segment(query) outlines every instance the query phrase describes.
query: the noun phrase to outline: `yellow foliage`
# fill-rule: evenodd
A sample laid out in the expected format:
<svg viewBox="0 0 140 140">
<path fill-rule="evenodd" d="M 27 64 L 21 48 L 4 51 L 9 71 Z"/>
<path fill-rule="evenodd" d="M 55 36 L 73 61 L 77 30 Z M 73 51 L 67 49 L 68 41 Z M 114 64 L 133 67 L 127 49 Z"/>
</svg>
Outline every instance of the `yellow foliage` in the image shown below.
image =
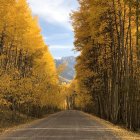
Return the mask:
<svg viewBox="0 0 140 140">
<path fill-rule="evenodd" d="M 10 103 L 10 108 L 15 109 L 20 112 L 25 113 L 28 115 L 37 115 L 41 114 L 41 108 L 46 107 L 44 108 L 50 107 L 59 108 L 59 96 L 61 96 L 60 91 L 58 77 L 53 57 L 49 51 L 48 46 L 46 46 L 42 36 L 40 28 L 38 24 L 38 17 L 33 17 L 30 9 L 28 5 L 26 0 L 0 0 L 0 60 L 0 105 L 6 104 Z M 36 109 L 39 109 L 37 114 Z"/>
</svg>

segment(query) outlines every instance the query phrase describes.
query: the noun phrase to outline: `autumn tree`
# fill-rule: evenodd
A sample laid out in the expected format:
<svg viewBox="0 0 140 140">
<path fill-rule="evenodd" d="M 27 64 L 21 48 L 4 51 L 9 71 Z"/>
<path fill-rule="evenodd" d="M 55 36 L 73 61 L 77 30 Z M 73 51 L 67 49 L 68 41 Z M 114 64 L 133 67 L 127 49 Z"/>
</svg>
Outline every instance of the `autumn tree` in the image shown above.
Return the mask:
<svg viewBox="0 0 140 140">
<path fill-rule="evenodd" d="M 39 26 L 37 17 L 33 17 L 30 9 L 28 5 L 26 0 L 5 0 L 7 1 L 0 0 L 0 61 L 0 102 L 1 110 L 8 110 L 13 112 L 13 120 L 16 113 L 17 114 L 25 114 L 28 116 L 39 117 L 42 115 L 51 111 L 55 111 L 59 109 L 59 97 L 60 93 L 59 82 L 57 72 L 53 58 L 48 48 L 45 44 Z"/>
<path fill-rule="evenodd" d="M 139 2 L 131 0 L 127 1 L 119 0 L 106 0 L 108 1 L 100 0 L 79 0 L 80 7 L 78 11 L 77 11 L 72 14 L 73 26 L 75 34 L 75 50 L 80 51 L 80 55 L 77 59 L 77 63 L 76 67 L 77 73 L 76 79 L 77 79 L 81 95 L 90 96 L 92 101 L 92 105 L 89 110 L 92 111 L 102 118 L 107 119 L 114 123 L 123 123 L 127 128 L 135 130 L 139 127 L 140 116 L 139 112 L 140 108 L 139 77 L 139 24 Z"/>
</svg>

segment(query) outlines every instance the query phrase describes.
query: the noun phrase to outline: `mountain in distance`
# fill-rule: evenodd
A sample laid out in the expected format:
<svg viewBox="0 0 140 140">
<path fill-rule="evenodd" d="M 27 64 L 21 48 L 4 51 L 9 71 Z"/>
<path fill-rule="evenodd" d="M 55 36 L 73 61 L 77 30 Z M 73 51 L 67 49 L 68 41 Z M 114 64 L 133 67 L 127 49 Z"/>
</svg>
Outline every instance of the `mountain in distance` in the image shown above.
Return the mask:
<svg viewBox="0 0 140 140">
<path fill-rule="evenodd" d="M 69 57 L 64 57 L 57 59 L 55 59 L 56 67 L 58 67 L 63 64 L 67 65 L 66 66 L 64 70 L 60 75 L 61 80 L 67 82 L 73 80 L 75 76 L 75 67 L 76 61 L 74 56 L 67 56 Z"/>
</svg>

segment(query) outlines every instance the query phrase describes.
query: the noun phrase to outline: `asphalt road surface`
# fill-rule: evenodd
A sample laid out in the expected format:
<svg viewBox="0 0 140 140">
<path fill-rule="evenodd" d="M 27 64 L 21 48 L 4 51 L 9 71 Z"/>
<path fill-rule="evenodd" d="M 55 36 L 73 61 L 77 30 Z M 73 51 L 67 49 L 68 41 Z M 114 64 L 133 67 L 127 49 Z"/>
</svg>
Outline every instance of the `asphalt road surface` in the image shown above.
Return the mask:
<svg viewBox="0 0 140 140">
<path fill-rule="evenodd" d="M 75 111 L 69 110 L 71 111 L 65 111 L 57 113 L 39 121 L 30 124 L 30 125 L 15 129 L 16 130 L 11 130 L 0 136 L 0 140 L 121 140 L 118 138 L 116 138 L 111 129 L 110 129 L 105 126 L 104 126 L 95 120 L 92 119 L 87 115 L 86 114 L 79 111 Z"/>
</svg>

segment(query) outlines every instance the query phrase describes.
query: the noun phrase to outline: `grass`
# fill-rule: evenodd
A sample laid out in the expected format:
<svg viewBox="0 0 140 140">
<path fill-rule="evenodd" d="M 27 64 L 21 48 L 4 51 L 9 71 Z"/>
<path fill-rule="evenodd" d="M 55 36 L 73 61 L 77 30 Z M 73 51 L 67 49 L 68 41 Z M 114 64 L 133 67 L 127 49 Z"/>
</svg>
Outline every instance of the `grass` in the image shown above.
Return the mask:
<svg viewBox="0 0 140 140">
<path fill-rule="evenodd" d="M 18 112 L 15 113 L 14 118 L 13 120 L 13 112 L 8 110 L 6 111 L 0 111 L 0 134 L 6 131 L 11 129 L 15 129 L 19 127 L 23 127 L 28 125 L 29 124 L 34 123 L 40 121 L 49 115 L 56 113 L 58 111 L 54 112 L 49 112 L 48 114 L 44 115 L 40 118 L 35 118 L 27 116 L 23 114 L 19 114 Z"/>
<path fill-rule="evenodd" d="M 121 126 L 115 125 L 108 121 L 102 119 L 93 115 L 89 114 L 87 115 L 92 119 L 96 120 L 96 121 L 112 130 L 112 131 L 114 134 L 115 135 L 123 140 L 140 140 L 140 131 L 135 132 L 128 130 Z"/>
<path fill-rule="evenodd" d="M 32 121 L 33 119 L 34 121 L 34 118 L 28 117 L 26 115 L 20 114 L 17 112 L 16 112 L 13 117 L 13 112 L 8 110 L 6 111 L 0 111 L 0 133 L 1 133 L 9 128 L 14 127 L 18 125 L 27 123 Z"/>
</svg>

